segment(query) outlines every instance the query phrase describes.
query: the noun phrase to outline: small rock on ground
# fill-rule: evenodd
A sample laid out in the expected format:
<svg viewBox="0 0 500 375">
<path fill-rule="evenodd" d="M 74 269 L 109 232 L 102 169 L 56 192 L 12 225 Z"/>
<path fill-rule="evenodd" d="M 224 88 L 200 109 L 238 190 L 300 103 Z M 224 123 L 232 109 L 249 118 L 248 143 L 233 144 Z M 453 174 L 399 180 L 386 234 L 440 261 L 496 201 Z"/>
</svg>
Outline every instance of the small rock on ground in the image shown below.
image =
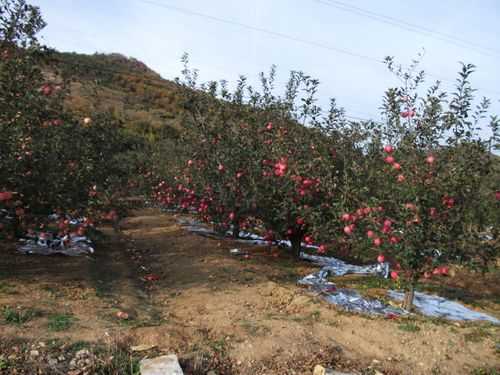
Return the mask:
<svg viewBox="0 0 500 375">
<path fill-rule="evenodd" d="M 355 375 L 353 374 L 347 373 L 335 371 L 335 370 L 324 368 L 324 367 L 320 365 L 316 365 L 313 371 L 313 375 Z"/>
<path fill-rule="evenodd" d="M 149 359 L 145 359 L 141 360 L 140 365 L 140 375 L 183 375 L 183 372 L 179 364 L 177 356 L 172 354 Z"/>
</svg>

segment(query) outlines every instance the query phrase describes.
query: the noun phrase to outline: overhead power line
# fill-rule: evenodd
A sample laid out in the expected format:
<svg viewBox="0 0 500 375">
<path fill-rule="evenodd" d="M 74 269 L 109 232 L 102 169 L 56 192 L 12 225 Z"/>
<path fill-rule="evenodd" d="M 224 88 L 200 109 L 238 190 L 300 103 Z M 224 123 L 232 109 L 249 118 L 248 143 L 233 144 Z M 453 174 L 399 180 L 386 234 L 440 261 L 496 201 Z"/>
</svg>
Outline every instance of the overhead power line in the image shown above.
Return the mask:
<svg viewBox="0 0 500 375">
<path fill-rule="evenodd" d="M 365 55 L 319 42 L 309 40 L 297 37 L 287 34 L 239 22 L 191 10 L 152 0 L 135 0 L 137 1 L 149 4 L 182 13 L 210 19 L 219 22 L 240 27 L 246 29 L 263 33 L 286 39 L 304 44 L 313 46 L 362 59 L 378 63 L 383 63 L 383 60 L 373 57 Z"/>
<path fill-rule="evenodd" d="M 344 11 L 356 14 L 373 20 L 409 31 L 437 39 L 463 48 L 472 49 L 481 54 L 496 57 L 500 57 L 500 50 L 498 49 L 486 46 L 449 34 L 445 33 L 423 26 L 415 24 L 393 17 L 378 13 L 337 0 L 312 0 L 312 1 Z"/>
<path fill-rule="evenodd" d="M 235 26 L 245 29 L 259 32 L 281 38 L 322 49 L 332 52 L 346 55 L 364 60 L 381 66 L 385 64 L 384 60 L 372 56 L 366 55 L 320 42 L 301 38 L 264 28 L 259 27 L 236 21 L 223 18 L 176 6 L 153 0 L 134 0 L 136 1 L 184 14 L 203 18 L 218 22 Z M 439 77 L 438 75 L 426 72 L 426 74 L 440 80 L 441 81 L 456 84 L 456 80 Z M 496 95 L 500 95 L 500 92 L 492 89 L 476 87 L 476 91 L 480 91 L 489 92 Z"/>
</svg>

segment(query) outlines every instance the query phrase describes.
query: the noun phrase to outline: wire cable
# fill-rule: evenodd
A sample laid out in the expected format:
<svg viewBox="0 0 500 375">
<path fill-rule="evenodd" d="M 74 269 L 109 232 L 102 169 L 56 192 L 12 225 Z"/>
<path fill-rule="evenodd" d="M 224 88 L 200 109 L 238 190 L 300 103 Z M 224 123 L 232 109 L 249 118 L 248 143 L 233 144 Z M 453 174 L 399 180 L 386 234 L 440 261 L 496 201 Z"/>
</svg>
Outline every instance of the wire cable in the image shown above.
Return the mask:
<svg viewBox="0 0 500 375">
<path fill-rule="evenodd" d="M 380 66 L 385 65 L 384 60 L 352 51 L 319 42 L 318 42 L 296 37 L 285 33 L 277 32 L 267 29 L 211 15 L 176 6 L 153 0 L 134 0 L 143 3 L 148 4 L 188 15 L 205 18 L 210 20 L 235 26 L 249 30 L 257 31 L 262 33 L 312 46 L 333 52 L 350 56 L 374 63 Z M 436 78 L 443 82 L 457 83 L 455 80 L 441 77 L 435 74 L 429 73 L 425 73 L 429 76 Z M 500 92 L 492 89 L 477 87 L 476 90 L 488 92 L 500 96 Z"/>
<path fill-rule="evenodd" d="M 434 38 L 464 48 L 473 49 L 477 52 L 487 56 L 500 57 L 500 50 L 495 48 L 488 47 L 445 33 L 422 26 L 407 22 L 403 20 L 393 17 L 378 13 L 337 0 L 312 0 L 312 1 L 344 11 L 363 16 L 376 21 L 397 27 L 409 31 Z"/>
</svg>

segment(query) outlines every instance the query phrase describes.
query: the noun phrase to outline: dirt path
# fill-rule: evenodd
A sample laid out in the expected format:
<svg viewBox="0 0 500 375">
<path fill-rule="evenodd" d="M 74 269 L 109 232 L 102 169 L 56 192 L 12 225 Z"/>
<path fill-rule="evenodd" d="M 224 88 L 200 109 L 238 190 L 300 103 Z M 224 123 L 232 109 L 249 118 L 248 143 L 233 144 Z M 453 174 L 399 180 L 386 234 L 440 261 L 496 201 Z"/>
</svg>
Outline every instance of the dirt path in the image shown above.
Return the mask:
<svg viewBox="0 0 500 375">
<path fill-rule="evenodd" d="M 22 337 L 32 340 L 59 338 L 70 341 L 104 341 L 119 337 L 128 337 L 132 344 L 155 345 L 159 351 L 177 352 L 191 373 L 203 374 L 212 369 L 229 374 L 310 374 L 317 363 L 344 370 L 356 369 L 370 375 L 376 369 L 385 374 L 469 374 L 475 369 L 497 367 L 500 360 L 496 347 L 500 341 L 498 328 L 485 324 L 456 324 L 420 318 L 409 320 L 388 320 L 348 314 L 335 309 L 296 285 L 297 278 L 315 269 L 309 263 L 297 262 L 282 250 L 255 247 L 247 248 L 252 253 L 249 259 L 228 255 L 232 247 L 245 248 L 239 243 L 204 238 L 186 232 L 178 225 L 176 216 L 149 209 L 135 212 L 121 224 L 122 234 L 118 236 L 106 229 L 107 239 L 98 246 L 95 258 L 29 257 L 17 254 L 11 249 L 4 250 L 7 255 L 0 263 L 0 305 L 12 308 L 41 310 L 39 316 L 20 325 L 0 324 L 0 337 Z M 56 314 L 67 314 L 74 317 L 74 325 L 64 330 L 50 329 L 50 318 Z M 118 311 L 127 312 L 131 318 L 124 320 L 115 317 Z M 349 282 L 354 279 L 348 277 L 337 281 Z"/>
</svg>

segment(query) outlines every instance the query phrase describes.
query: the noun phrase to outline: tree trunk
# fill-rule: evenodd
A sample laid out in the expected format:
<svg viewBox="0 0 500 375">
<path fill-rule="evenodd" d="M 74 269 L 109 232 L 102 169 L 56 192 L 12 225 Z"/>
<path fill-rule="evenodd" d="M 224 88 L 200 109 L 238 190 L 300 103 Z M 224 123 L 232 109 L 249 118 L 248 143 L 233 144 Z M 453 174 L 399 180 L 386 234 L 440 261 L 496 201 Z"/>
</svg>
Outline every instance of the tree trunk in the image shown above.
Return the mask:
<svg viewBox="0 0 500 375">
<path fill-rule="evenodd" d="M 238 239 L 239 237 L 240 228 L 239 223 L 235 223 L 237 224 L 233 224 L 232 232 L 232 236 L 234 239 Z"/>
<path fill-rule="evenodd" d="M 295 256 L 299 259 L 302 248 L 301 250 L 301 237 L 294 237 L 290 239 L 292 247 L 292 250 Z"/>
<path fill-rule="evenodd" d="M 412 279 L 408 288 L 405 292 L 402 308 L 410 312 L 414 309 L 413 302 L 414 298 L 415 290 L 416 279 Z"/>
<path fill-rule="evenodd" d="M 119 219 L 117 218 L 112 221 L 112 223 L 113 229 L 115 233 L 118 233 L 120 230 Z"/>
</svg>

